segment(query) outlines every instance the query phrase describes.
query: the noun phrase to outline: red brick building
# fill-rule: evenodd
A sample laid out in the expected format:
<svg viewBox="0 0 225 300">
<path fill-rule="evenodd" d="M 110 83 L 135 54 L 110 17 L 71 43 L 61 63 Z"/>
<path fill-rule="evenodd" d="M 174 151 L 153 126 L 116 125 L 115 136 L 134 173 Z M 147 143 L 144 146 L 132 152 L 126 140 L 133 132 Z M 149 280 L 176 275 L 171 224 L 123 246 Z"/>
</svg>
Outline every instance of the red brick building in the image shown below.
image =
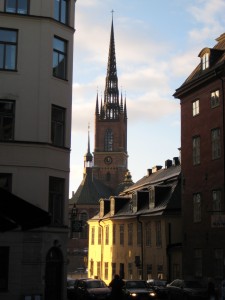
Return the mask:
<svg viewBox="0 0 225 300">
<path fill-rule="evenodd" d="M 183 273 L 184 277 L 193 277 L 204 280 L 210 277 L 214 278 L 216 282 L 221 282 L 225 275 L 224 257 L 225 253 L 225 206 L 224 199 L 225 171 L 224 148 L 225 138 L 224 134 L 225 118 L 224 96 L 225 90 L 225 33 L 217 39 L 217 44 L 212 48 L 205 48 L 199 53 L 200 63 L 181 86 L 176 91 L 174 96 L 180 99 L 181 107 L 181 151 L 182 173 L 182 201 L 183 223 Z"/>
</svg>

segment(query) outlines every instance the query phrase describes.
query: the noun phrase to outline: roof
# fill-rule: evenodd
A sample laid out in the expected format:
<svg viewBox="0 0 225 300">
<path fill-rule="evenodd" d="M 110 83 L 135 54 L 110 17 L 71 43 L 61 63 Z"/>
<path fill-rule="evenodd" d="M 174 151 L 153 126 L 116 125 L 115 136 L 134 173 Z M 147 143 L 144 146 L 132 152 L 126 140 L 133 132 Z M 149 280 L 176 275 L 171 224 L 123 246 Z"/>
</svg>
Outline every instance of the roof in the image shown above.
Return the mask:
<svg viewBox="0 0 225 300">
<path fill-rule="evenodd" d="M 139 216 L 144 217 L 164 215 L 179 215 L 181 212 L 181 187 L 180 183 L 181 165 L 175 165 L 168 168 L 159 170 L 156 172 L 148 176 L 145 176 L 118 196 L 110 197 L 110 202 L 114 197 L 114 201 L 120 201 L 122 197 L 127 200 L 120 202 L 119 209 L 112 215 L 108 210 L 102 219 L 121 220 L 119 219 L 136 218 L 139 214 Z M 150 190 L 154 190 L 154 194 L 155 202 L 154 207 L 150 208 Z M 92 220 L 97 220 L 101 218 L 99 214 L 92 218 Z M 109 199 L 102 199 L 102 201 L 109 201 Z M 135 205 L 137 207 L 133 209 Z"/>
<path fill-rule="evenodd" d="M 92 173 L 92 167 L 87 167 L 86 169 L 86 173 L 84 174 L 83 179 L 77 190 L 70 200 L 69 199 L 70 204 L 73 203 L 80 205 L 84 204 L 93 205 L 98 205 L 99 201 L 100 198 L 104 197 L 108 197 L 113 194 L 113 193 L 112 189 L 111 189 L 105 185 L 99 180 L 95 178 L 94 177 Z"/>
<path fill-rule="evenodd" d="M 49 213 L 45 211 L 40 208 L 35 206 L 30 203 L 11 193 L 1 188 L 0 189 L 0 231 L 6 231 L 18 228 L 25 230 L 37 228 L 42 226 L 46 226 L 50 224 L 51 219 Z"/>
<path fill-rule="evenodd" d="M 202 49 L 199 55 L 201 58 L 201 55 L 207 52 L 210 54 L 210 67 L 204 70 L 202 70 L 201 61 L 197 66 L 184 82 L 176 91 L 173 95 L 178 98 L 180 96 L 180 92 L 182 92 L 183 88 L 188 86 L 192 83 L 199 80 L 200 79 L 207 79 L 213 71 L 213 76 L 217 75 L 215 71 L 215 69 L 219 68 L 220 66 L 224 65 L 225 61 L 225 33 L 223 33 L 220 37 L 216 39 L 217 43 L 213 48 L 206 48 Z"/>
</svg>

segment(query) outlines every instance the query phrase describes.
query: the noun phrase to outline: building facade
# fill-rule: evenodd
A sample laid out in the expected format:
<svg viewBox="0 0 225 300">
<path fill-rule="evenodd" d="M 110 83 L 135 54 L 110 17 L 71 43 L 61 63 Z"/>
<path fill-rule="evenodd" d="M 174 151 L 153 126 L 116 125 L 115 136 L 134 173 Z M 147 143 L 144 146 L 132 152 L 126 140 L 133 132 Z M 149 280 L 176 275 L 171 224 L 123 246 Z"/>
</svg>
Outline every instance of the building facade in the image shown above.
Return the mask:
<svg viewBox="0 0 225 300">
<path fill-rule="evenodd" d="M 89 225 L 89 244 L 88 267 L 88 276 L 100 278 L 109 283 L 116 273 L 125 279 L 164 279 L 169 281 L 176 278 L 180 278 L 182 273 L 182 249 L 181 240 L 182 236 L 181 217 L 181 189 L 180 178 L 181 168 L 176 158 L 173 165 L 171 160 L 167 160 L 165 170 L 158 166 L 148 170 L 148 175 L 144 177 L 128 188 L 118 196 L 111 196 L 109 199 L 100 199 L 100 210 L 98 214 L 88 221 Z"/>
<path fill-rule="evenodd" d="M 225 272 L 224 260 L 225 250 L 224 230 L 225 218 L 224 209 L 225 211 L 224 193 L 225 181 L 225 157 L 224 153 L 225 133 L 225 112 L 224 99 L 225 87 L 224 83 L 225 77 L 225 34 L 222 34 L 217 40 L 217 44 L 212 48 L 203 48 L 199 54 L 200 63 L 181 86 L 176 91 L 174 96 L 180 99 L 181 107 L 181 144 L 182 178 L 183 243 L 183 275 L 187 278 L 191 277 L 203 280 L 210 277 L 219 283 L 224 278 Z"/>
<path fill-rule="evenodd" d="M 0 186 L 36 206 L 51 214 L 51 224 L 31 231 L 25 231 L 15 230 L 1 234 L 0 239 L 1 263 L 0 272 L 0 298 L 10 300 L 22 299 L 26 296 L 37 297 L 41 299 L 64 299 L 66 291 L 65 287 L 67 268 L 67 262 L 66 247 L 68 235 L 68 204 L 71 121 L 73 48 L 75 1 L 55 0 L 42 0 L 8 1 L 0 1 Z"/>
</svg>

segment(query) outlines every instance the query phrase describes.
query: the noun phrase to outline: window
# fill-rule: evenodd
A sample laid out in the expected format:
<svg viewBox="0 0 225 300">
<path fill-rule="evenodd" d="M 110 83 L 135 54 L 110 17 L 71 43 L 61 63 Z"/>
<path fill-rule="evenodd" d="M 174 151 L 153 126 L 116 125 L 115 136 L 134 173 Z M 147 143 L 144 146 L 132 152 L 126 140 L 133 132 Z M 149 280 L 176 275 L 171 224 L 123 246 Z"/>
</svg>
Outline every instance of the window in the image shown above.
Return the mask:
<svg viewBox="0 0 225 300">
<path fill-rule="evenodd" d="M 54 18 L 60 22 L 66 24 L 68 23 L 68 0 L 55 0 L 54 3 Z"/>
<path fill-rule="evenodd" d="M 199 114 L 200 109 L 199 104 L 199 100 L 197 100 L 193 102 L 192 105 L 192 110 L 193 116 L 195 116 Z"/>
<path fill-rule="evenodd" d="M 64 40 L 57 37 L 54 37 L 53 46 L 53 76 L 66 80 L 67 64 L 67 42 Z"/>
<path fill-rule="evenodd" d="M 5 11 L 9 13 L 26 14 L 28 13 L 28 0 L 6 0 L 5 3 Z"/>
<path fill-rule="evenodd" d="M 8 71 L 16 70 L 16 65 L 17 47 L 17 31 L 15 30 L 6 29 L 0 28 L 0 70 L 10 70 Z"/>
<path fill-rule="evenodd" d="M 105 245 L 109 245 L 109 227 L 108 224 L 105 228 Z"/>
<path fill-rule="evenodd" d="M 88 226 L 87 222 L 88 218 L 88 214 L 86 212 L 82 212 L 81 214 L 80 212 L 80 216 L 79 218 L 82 222 L 82 231 L 80 233 L 80 238 L 83 239 L 87 239 L 88 235 Z"/>
<path fill-rule="evenodd" d="M 133 224 L 131 223 L 129 224 L 128 225 L 128 245 L 133 245 Z"/>
<path fill-rule="evenodd" d="M 116 263 L 112 263 L 112 279 L 116 273 Z"/>
<path fill-rule="evenodd" d="M 151 246 L 151 224 L 149 223 L 146 224 L 146 230 L 145 228 L 146 232 L 146 246 Z"/>
<path fill-rule="evenodd" d="M 14 101 L 0 100 L 0 140 L 5 141 L 14 139 L 14 128 L 15 110 L 15 105 Z"/>
<path fill-rule="evenodd" d="M 219 104 L 219 90 L 217 90 L 211 93 L 211 102 L 210 100 L 211 104 L 211 108 L 217 107 Z"/>
<path fill-rule="evenodd" d="M 214 278 L 221 279 L 223 278 L 223 267 L 224 263 L 223 254 L 223 249 L 214 249 L 214 265 L 213 263 L 214 269 Z"/>
<path fill-rule="evenodd" d="M 147 264 L 146 268 L 147 270 L 147 277 L 148 281 L 150 279 L 152 279 L 152 264 Z"/>
<path fill-rule="evenodd" d="M 1 246 L 0 249 L 0 290 L 1 292 L 9 290 L 8 289 L 8 281 L 9 257 L 9 247 L 3 246 Z"/>
<path fill-rule="evenodd" d="M 194 223 L 200 222 L 201 220 L 201 197 L 200 193 L 197 193 L 193 195 L 193 219 Z"/>
<path fill-rule="evenodd" d="M 90 276 L 93 276 L 94 270 L 94 262 L 91 258 L 90 263 Z"/>
<path fill-rule="evenodd" d="M 128 279 L 133 279 L 133 264 L 132 263 L 128 263 Z"/>
<path fill-rule="evenodd" d="M 105 262 L 105 268 L 104 266 L 105 270 L 105 275 L 104 276 L 106 281 L 108 278 L 108 262 Z"/>
<path fill-rule="evenodd" d="M 98 245 L 101 245 L 101 231 L 102 229 L 99 225 L 98 230 Z"/>
<path fill-rule="evenodd" d="M 214 214 L 220 214 L 222 210 L 221 203 L 221 190 L 213 190 L 212 193 L 212 209 Z"/>
<path fill-rule="evenodd" d="M 156 227 L 156 247 L 161 247 L 162 245 L 161 230 L 161 223 L 162 222 L 158 221 L 155 223 Z"/>
<path fill-rule="evenodd" d="M 91 245 L 94 245 L 95 241 L 95 227 L 92 227 L 91 230 Z"/>
<path fill-rule="evenodd" d="M 212 151 L 212 159 L 217 159 L 221 157 L 221 147 L 220 132 L 220 128 L 216 128 L 211 130 L 211 135 Z"/>
<path fill-rule="evenodd" d="M 99 260 L 97 263 L 97 277 L 100 278 L 101 278 L 101 263 Z"/>
<path fill-rule="evenodd" d="M 202 275 L 202 249 L 194 249 L 194 262 L 195 276 L 197 277 L 201 277 Z"/>
<path fill-rule="evenodd" d="M 63 108 L 52 105 L 51 127 L 51 140 L 53 145 L 58 146 L 64 146 L 64 141 L 65 123 L 65 109 Z"/>
<path fill-rule="evenodd" d="M 140 246 L 141 245 L 142 237 L 142 224 L 138 222 L 137 225 L 137 245 Z"/>
<path fill-rule="evenodd" d="M 122 223 L 119 228 L 120 228 L 120 245 L 124 245 L 124 226 Z"/>
<path fill-rule="evenodd" d="M 111 129 L 107 129 L 105 135 L 104 142 L 105 146 L 104 144 L 104 150 L 107 151 L 113 151 L 113 134 Z"/>
<path fill-rule="evenodd" d="M 116 243 L 116 224 L 113 224 L 113 231 L 112 240 L 112 244 L 115 245 Z"/>
<path fill-rule="evenodd" d="M 203 70 L 207 69 L 208 67 L 209 69 L 209 53 L 205 53 L 202 57 L 201 59 L 202 69 Z"/>
<path fill-rule="evenodd" d="M 12 188 L 12 174 L 8 173 L 0 173 L 0 188 L 4 189 L 10 192 L 11 192 Z"/>
<path fill-rule="evenodd" d="M 65 181 L 63 178 L 51 177 L 49 179 L 49 211 L 51 214 L 51 221 L 52 225 L 62 225 L 63 223 L 63 204 L 65 195 L 64 194 L 64 189 Z"/>
<path fill-rule="evenodd" d="M 200 137 L 198 136 L 194 137 L 193 137 L 192 143 L 193 147 L 193 165 L 197 165 L 200 164 Z"/>
</svg>

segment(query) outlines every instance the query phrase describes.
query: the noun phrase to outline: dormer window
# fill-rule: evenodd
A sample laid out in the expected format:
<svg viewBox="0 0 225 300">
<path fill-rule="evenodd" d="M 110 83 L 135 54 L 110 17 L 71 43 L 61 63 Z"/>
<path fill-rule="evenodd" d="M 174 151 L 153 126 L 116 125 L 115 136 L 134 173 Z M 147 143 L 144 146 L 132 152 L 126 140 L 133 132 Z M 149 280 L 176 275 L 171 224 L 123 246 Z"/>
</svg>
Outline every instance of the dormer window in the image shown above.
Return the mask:
<svg viewBox="0 0 225 300">
<path fill-rule="evenodd" d="M 205 53 L 205 55 L 204 53 L 201 59 L 202 69 L 203 70 L 210 68 L 209 67 L 209 53 Z"/>
<path fill-rule="evenodd" d="M 155 207 L 155 189 L 153 188 L 152 187 L 149 191 L 149 208 L 151 209 Z"/>
</svg>

